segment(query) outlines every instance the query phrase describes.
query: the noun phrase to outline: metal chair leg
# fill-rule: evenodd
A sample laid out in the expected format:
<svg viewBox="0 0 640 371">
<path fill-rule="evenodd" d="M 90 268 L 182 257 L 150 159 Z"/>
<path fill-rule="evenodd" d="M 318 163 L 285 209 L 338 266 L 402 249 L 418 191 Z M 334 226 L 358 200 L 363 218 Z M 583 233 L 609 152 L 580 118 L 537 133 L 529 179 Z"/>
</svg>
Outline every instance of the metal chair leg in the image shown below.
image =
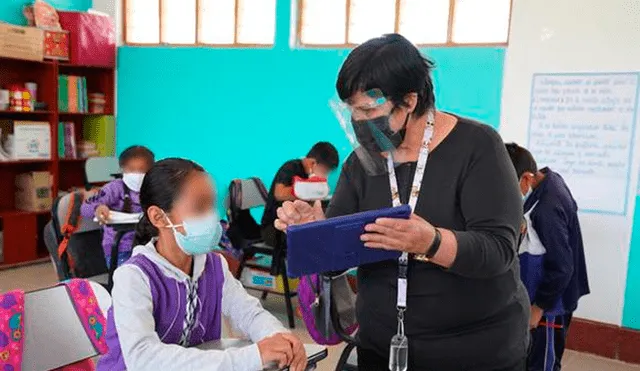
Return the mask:
<svg viewBox="0 0 640 371">
<path fill-rule="evenodd" d="M 282 268 L 281 276 L 283 281 L 285 301 L 287 312 L 289 328 L 294 329 L 295 325 L 294 314 L 292 302 L 292 295 L 290 291 L 289 283 L 288 278 L 286 274 L 286 270 L 283 264 L 283 270 Z"/>
<path fill-rule="evenodd" d="M 347 344 L 340 357 L 335 369 L 335 371 L 344 371 L 344 369 L 348 361 L 349 356 L 356 346 L 356 344 L 354 343 L 347 343 Z"/>
<path fill-rule="evenodd" d="M 108 273 L 108 278 L 107 289 L 110 293 L 113 286 L 113 276 L 118 264 L 118 260 L 119 244 L 125 233 L 124 231 L 118 231 L 115 238 L 111 253 L 110 261 L 110 265 Z"/>
</svg>

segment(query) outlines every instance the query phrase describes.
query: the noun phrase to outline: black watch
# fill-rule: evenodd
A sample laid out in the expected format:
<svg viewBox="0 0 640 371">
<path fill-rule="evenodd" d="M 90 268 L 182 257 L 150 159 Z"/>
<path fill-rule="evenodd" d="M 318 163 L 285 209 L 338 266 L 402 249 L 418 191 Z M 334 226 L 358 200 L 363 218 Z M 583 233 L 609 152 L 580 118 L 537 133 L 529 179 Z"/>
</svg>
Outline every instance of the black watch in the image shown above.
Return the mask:
<svg viewBox="0 0 640 371">
<path fill-rule="evenodd" d="M 432 243 L 427 250 L 425 254 L 426 259 L 431 259 L 435 256 L 438 251 L 440 247 L 442 238 L 441 233 L 438 228 L 435 228 L 435 235 Z"/>
</svg>

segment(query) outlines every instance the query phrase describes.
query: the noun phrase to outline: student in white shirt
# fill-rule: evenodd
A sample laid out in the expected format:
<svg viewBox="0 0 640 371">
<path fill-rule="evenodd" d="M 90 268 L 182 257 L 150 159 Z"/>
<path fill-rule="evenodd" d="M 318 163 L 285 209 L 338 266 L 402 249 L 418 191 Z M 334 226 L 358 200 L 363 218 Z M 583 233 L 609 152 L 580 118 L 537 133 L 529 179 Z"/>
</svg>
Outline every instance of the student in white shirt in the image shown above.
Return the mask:
<svg viewBox="0 0 640 371">
<path fill-rule="evenodd" d="M 292 371 L 304 371 L 307 361 L 303 345 L 298 338 L 288 332 L 276 318 L 262 308 L 258 300 L 249 295 L 229 271 L 226 261 L 213 251 L 217 245 L 222 232 L 214 204 L 215 196 L 209 175 L 198 165 L 188 160 L 173 158 L 157 162 L 145 176 L 140 193 L 140 200 L 144 213 L 136 232 L 136 247 L 130 260 L 114 273 L 113 306 L 109 311 L 106 336 L 110 351 L 98 362 L 98 371 L 149 370 L 156 371 L 185 370 L 256 371 L 273 362 L 281 367 L 289 366 Z M 194 346 L 221 338 L 221 318 L 223 314 L 230 319 L 234 327 L 249 337 L 255 343 L 242 348 L 223 350 L 198 350 Z"/>
</svg>

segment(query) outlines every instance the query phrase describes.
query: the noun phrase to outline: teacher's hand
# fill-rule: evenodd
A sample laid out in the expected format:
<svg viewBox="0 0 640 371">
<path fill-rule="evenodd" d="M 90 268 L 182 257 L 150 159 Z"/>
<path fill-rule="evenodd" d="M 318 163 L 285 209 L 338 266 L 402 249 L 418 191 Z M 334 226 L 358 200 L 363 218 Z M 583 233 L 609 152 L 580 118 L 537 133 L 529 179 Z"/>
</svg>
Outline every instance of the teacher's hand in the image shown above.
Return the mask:
<svg viewBox="0 0 640 371">
<path fill-rule="evenodd" d="M 366 233 L 361 236 L 361 240 L 365 242 L 365 247 L 399 251 L 416 254 L 425 254 L 427 250 L 433 242 L 435 237 L 435 227 L 420 217 L 413 213 L 409 219 L 378 218 L 375 223 L 367 225 L 365 228 Z"/>
<path fill-rule="evenodd" d="M 282 206 L 277 209 L 277 213 L 278 219 L 275 220 L 274 224 L 277 229 L 284 232 L 288 226 L 307 223 L 326 219 L 322 206 L 320 201 L 316 201 L 313 206 L 304 201 L 297 200 L 292 202 L 288 201 L 284 202 Z"/>
</svg>

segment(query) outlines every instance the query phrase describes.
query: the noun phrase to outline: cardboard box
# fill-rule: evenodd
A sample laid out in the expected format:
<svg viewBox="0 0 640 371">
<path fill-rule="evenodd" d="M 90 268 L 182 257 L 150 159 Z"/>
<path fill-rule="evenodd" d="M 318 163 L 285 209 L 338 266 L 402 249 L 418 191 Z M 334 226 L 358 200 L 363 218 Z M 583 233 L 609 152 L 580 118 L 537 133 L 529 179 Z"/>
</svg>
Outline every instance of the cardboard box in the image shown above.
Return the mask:
<svg viewBox="0 0 640 371">
<path fill-rule="evenodd" d="M 69 60 L 70 51 L 69 50 L 69 32 L 62 30 L 44 30 L 44 57 L 47 59 L 51 59 L 67 61 Z"/>
<path fill-rule="evenodd" d="M 51 210 L 53 201 L 52 196 L 52 175 L 48 172 L 37 172 L 36 171 L 17 175 L 15 179 L 16 192 L 15 195 L 15 206 L 17 210 L 34 211 L 44 211 Z"/>
<path fill-rule="evenodd" d="M 51 159 L 51 139 L 50 124 L 46 122 L 18 121 L 0 121 L 0 129 L 4 140 L 8 134 L 13 134 L 13 152 L 11 157 L 18 160 L 27 159 Z"/>
<path fill-rule="evenodd" d="M 275 277 L 269 274 L 269 272 L 247 267 L 243 269 L 241 276 L 241 282 L 245 287 L 252 288 L 259 290 L 268 290 L 280 293 L 284 293 L 284 287 L 282 277 L 280 276 Z M 289 278 L 289 288 L 291 292 L 296 292 L 300 280 Z"/>
<path fill-rule="evenodd" d="M 0 22 L 0 57 L 5 57 L 19 59 L 38 61 L 42 61 L 44 57 L 44 51 L 43 47 L 44 41 L 44 31 L 40 29 L 32 27 L 23 27 Z"/>
</svg>

